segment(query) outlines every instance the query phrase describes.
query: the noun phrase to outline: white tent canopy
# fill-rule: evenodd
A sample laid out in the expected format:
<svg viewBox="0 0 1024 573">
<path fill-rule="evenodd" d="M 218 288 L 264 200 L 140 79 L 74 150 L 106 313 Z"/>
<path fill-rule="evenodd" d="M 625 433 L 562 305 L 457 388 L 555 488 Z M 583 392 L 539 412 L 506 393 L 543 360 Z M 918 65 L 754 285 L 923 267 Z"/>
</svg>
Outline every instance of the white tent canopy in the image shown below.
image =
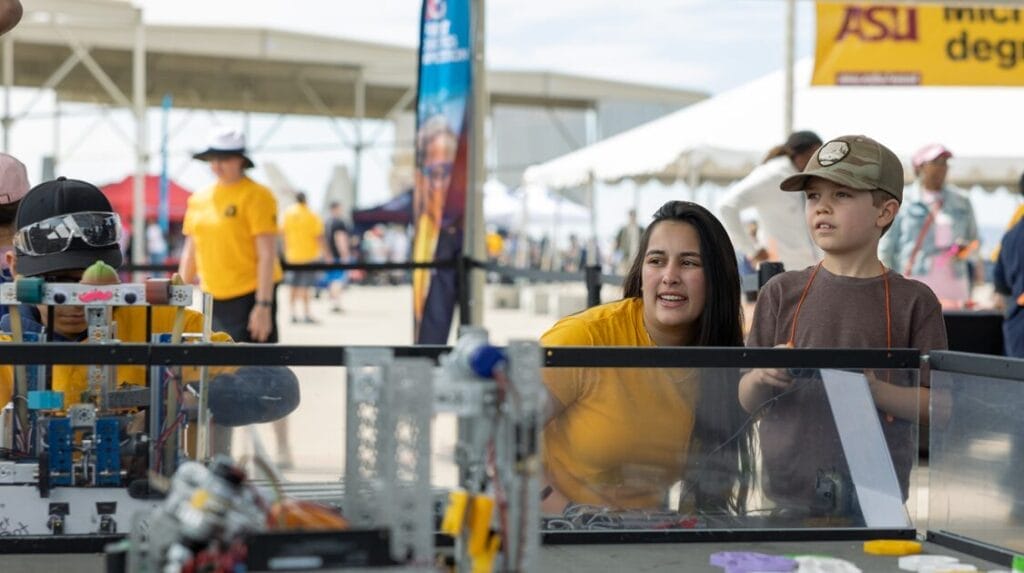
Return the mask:
<svg viewBox="0 0 1024 573">
<path fill-rule="evenodd" d="M 956 154 L 948 177 L 956 184 L 992 187 L 1016 184 L 1024 167 L 1024 115 L 1021 111 L 1024 88 L 819 87 L 810 85 L 812 62 L 806 59 L 797 66 L 794 108 L 794 128 L 814 130 L 825 139 L 845 134 L 860 133 L 874 137 L 894 150 L 908 164 L 913 151 L 930 142 L 942 142 Z M 784 72 L 778 71 L 712 98 L 600 142 L 527 169 L 523 181 L 559 189 L 583 186 L 593 181 L 613 183 L 628 179 L 642 182 L 654 179 L 666 182 L 683 179 L 693 187 L 700 181 L 728 182 L 745 176 L 769 149 L 783 141 Z"/>
<path fill-rule="evenodd" d="M 590 213 L 588 209 L 559 196 L 551 194 L 548 190 L 538 186 L 525 186 L 511 192 L 496 179 L 488 179 L 484 185 L 484 214 L 487 223 L 509 228 L 517 229 L 525 224 L 526 230 L 545 231 L 547 227 L 558 225 L 586 225 L 590 220 Z"/>
</svg>

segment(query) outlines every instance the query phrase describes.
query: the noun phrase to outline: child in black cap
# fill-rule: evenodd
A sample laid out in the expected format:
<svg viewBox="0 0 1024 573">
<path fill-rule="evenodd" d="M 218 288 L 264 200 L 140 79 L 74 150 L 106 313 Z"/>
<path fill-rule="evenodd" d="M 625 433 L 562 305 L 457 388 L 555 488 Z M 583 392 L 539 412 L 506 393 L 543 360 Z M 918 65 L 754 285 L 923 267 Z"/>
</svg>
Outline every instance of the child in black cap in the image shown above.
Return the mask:
<svg viewBox="0 0 1024 573">
<path fill-rule="evenodd" d="M 16 275 L 42 277 L 48 282 L 80 282 L 85 269 L 99 260 L 116 269 L 123 263 L 119 240 L 122 232 L 120 220 L 104 194 L 91 183 L 61 177 L 34 187 L 23 199 L 16 215 L 15 254 L 7 253 L 8 263 Z M 272 421 L 287 415 L 297 406 L 299 398 L 297 379 L 288 368 L 266 368 L 244 367 L 234 372 L 225 371 L 215 377 L 210 389 L 210 406 L 217 424 L 231 426 Z M 83 307 L 64 305 L 55 307 L 52 329 L 54 340 L 67 342 L 84 341 L 88 331 Z M 113 309 L 118 339 L 123 342 L 145 343 L 147 334 L 145 308 L 140 306 L 121 306 Z M 87 389 L 87 368 L 81 365 L 53 365 L 53 390 L 65 392 L 65 406 L 79 402 L 82 392 Z M 35 305 L 22 305 L 18 311 L 25 332 L 41 332 L 46 326 L 46 313 Z M 153 306 L 151 320 L 151 332 L 172 332 L 177 309 L 169 306 Z M 145 384 L 144 366 L 120 366 L 117 370 L 117 382 L 138 385 Z M 203 328 L 203 314 L 185 308 L 184 332 L 199 333 Z M 0 376 L 0 406 L 11 399 L 11 388 L 8 376 Z M 11 316 L 0 318 L 0 331 L 11 332 Z M 228 334 L 216 332 L 211 337 L 213 342 L 232 342 Z"/>
</svg>

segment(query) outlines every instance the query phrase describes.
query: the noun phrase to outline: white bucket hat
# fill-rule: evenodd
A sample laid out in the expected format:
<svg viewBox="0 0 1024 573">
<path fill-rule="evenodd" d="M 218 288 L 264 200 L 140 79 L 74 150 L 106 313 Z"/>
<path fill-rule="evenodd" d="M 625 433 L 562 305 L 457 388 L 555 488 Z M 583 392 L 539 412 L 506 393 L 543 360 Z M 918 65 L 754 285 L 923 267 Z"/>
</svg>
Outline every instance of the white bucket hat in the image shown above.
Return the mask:
<svg viewBox="0 0 1024 573">
<path fill-rule="evenodd" d="M 244 160 L 243 168 L 254 168 L 254 163 L 246 154 L 246 147 L 245 136 L 240 131 L 229 128 L 218 128 L 211 133 L 207 149 L 193 155 L 194 159 L 208 161 L 215 157 L 238 156 Z"/>
</svg>

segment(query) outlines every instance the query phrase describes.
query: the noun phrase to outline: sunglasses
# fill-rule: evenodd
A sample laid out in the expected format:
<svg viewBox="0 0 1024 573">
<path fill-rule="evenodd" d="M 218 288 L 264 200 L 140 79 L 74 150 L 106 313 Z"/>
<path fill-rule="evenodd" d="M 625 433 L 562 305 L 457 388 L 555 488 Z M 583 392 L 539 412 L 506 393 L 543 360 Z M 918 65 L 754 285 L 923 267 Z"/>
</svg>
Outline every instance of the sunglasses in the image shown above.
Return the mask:
<svg viewBox="0 0 1024 573">
<path fill-rule="evenodd" d="M 115 213 L 109 212 L 89 211 L 56 216 L 28 225 L 18 230 L 13 239 L 15 247 L 22 253 L 32 256 L 40 256 L 64 252 L 69 248 L 73 239 L 77 237 L 90 247 L 106 247 L 118 244 L 121 238 L 121 226 L 119 216 Z"/>
<path fill-rule="evenodd" d="M 425 165 L 421 168 L 421 172 L 429 179 L 434 180 L 442 180 L 450 176 L 453 170 L 453 165 L 450 161 L 444 163 L 429 165 Z"/>
</svg>

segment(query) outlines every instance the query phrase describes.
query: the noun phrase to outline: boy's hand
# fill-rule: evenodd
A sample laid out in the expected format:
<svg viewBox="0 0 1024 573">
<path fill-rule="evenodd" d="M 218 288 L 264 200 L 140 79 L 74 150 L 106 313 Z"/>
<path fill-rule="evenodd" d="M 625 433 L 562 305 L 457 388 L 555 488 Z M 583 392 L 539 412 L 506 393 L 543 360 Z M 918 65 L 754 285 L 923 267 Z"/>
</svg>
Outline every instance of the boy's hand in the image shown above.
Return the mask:
<svg viewBox="0 0 1024 573">
<path fill-rule="evenodd" d="M 785 390 L 792 386 L 793 379 L 788 369 L 768 368 L 758 368 L 747 371 L 742 377 L 739 384 L 739 397 L 741 406 L 747 413 L 754 413 L 758 411 L 775 396 L 774 389 Z M 776 348 L 792 348 L 789 344 L 776 345 Z"/>
<path fill-rule="evenodd" d="M 754 375 L 754 382 L 759 385 L 772 387 L 782 389 L 787 389 L 792 383 L 792 378 L 787 369 L 767 368 L 753 369 L 750 373 Z M 775 348 L 793 348 L 792 344 L 786 343 L 784 344 L 776 345 Z"/>
<path fill-rule="evenodd" d="M 756 369 L 751 372 L 755 374 L 755 383 L 760 385 L 783 389 L 788 389 L 792 382 L 792 378 L 786 369 L 777 369 L 764 368 L 760 369 Z"/>
</svg>

